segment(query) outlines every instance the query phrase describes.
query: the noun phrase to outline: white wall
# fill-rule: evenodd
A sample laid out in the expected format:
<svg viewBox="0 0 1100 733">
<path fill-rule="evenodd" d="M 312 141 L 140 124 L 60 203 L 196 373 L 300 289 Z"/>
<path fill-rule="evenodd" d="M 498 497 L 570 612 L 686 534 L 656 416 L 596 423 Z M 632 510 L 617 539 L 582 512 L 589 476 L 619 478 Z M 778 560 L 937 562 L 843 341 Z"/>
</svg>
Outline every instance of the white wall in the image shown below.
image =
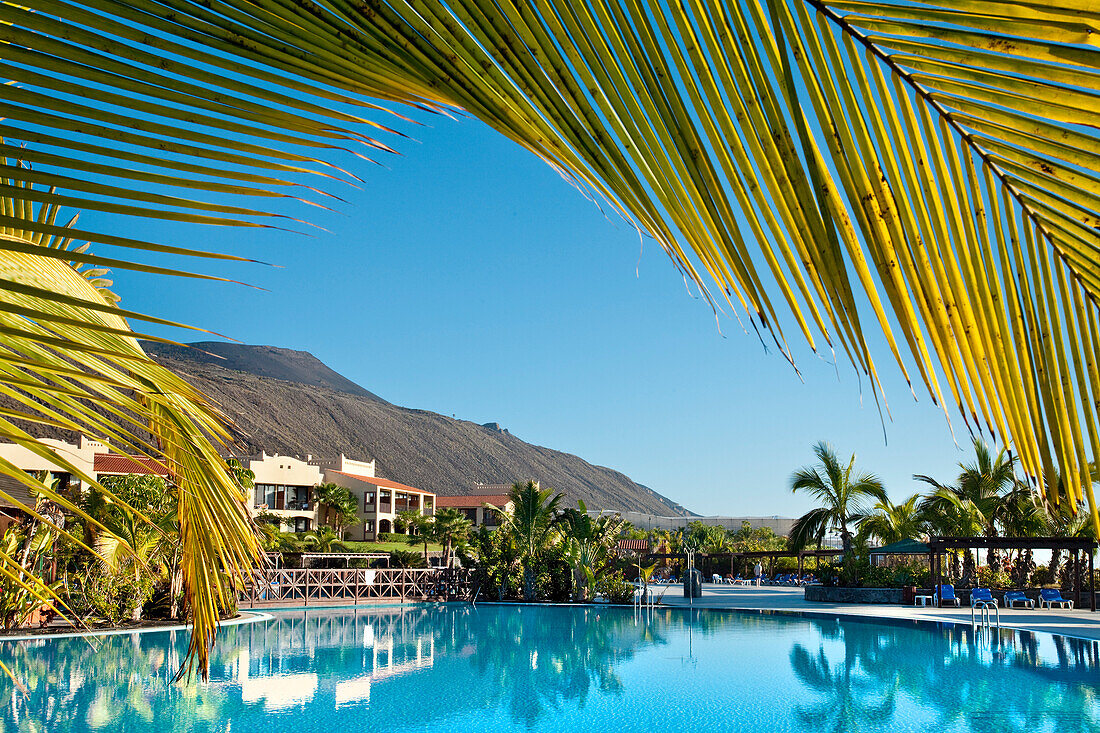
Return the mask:
<svg viewBox="0 0 1100 733">
<path fill-rule="evenodd" d="M 720 526 L 727 529 L 738 530 L 746 520 L 752 528 L 771 528 L 778 536 L 788 536 L 795 519 L 777 516 L 765 517 L 744 517 L 704 516 L 684 517 L 662 516 L 626 511 L 628 512 L 618 512 L 623 518 L 642 530 L 673 530 L 682 529 L 692 522 L 700 521 L 708 525 Z M 603 512 L 591 510 L 588 514 L 613 513 L 605 510 Z"/>
<path fill-rule="evenodd" d="M 276 455 L 270 455 L 263 453 L 260 457 L 248 461 L 248 467 L 255 475 L 254 483 L 259 484 L 271 484 L 293 486 L 307 486 L 312 487 L 321 482 L 322 474 L 319 467 L 308 462 L 294 457 Z"/>
</svg>

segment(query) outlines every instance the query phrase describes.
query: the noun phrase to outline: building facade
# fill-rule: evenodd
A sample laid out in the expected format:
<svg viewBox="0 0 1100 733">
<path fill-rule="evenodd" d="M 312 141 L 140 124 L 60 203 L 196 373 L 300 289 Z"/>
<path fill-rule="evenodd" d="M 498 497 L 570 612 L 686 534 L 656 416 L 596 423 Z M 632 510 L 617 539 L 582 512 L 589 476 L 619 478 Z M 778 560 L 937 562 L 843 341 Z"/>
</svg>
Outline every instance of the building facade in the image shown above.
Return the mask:
<svg viewBox="0 0 1100 733">
<path fill-rule="evenodd" d="M 360 541 L 375 541 L 380 533 L 393 533 L 397 515 L 403 511 L 412 511 L 427 515 L 434 514 L 434 493 L 375 476 L 376 462 L 356 460 L 342 455 L 335 462 L 321 462 L 308 455 L 305 459 L 263 453 L 246 461 L 245 466 L 254 473 L 254 513 L 264 512 L 279 517 L 283 531 L 299 532 L 312 530 L 327 522 L 326 509 L 315 505 L 313 488 L 322 483 L 333 483 L 348 489 L 356 499 L 359 511 L 357 521 L 346 528 L 345 539 Z"/>
<path fill-rule="evenodd" d="M 324 480 L 348 488 L 357 499 L 359 507 L 359 523 L 348 528 L 347 539 L 373 541 L 381 534 L 394 532 L 399 513 L 409 510 L 429 517 L 434 514 L 437 498 L 434 493 L 375 476 L 375 461 L 366 462 L 349 459 L 341 455 L 339 461 L 324 471 Z"/>
<path fill-rule="evenodd" d="M 475 528 L 483 526 L 496 529 L 500 524 L 499 512 L 487 507 L 487 504 L 499 510 L 509 512 L 515 507 L 507 494 L 481 494 L 465 496 L 438 496 L 435 503 L 439 508 L 448 507 L 456 509 L 472 523 Z"/>
<path fill-rule="evenodd" d="M 662 516 L 629 511 L 591 510 L 588 514 L 596 516 L 602 514 L 618 514 L 639 529 L 648 531 L 657 530 L 683 530 L 692 522 L 699 521 L 707 525 L 719 526 L 729 530 L 740 530 L 746 521 L 751 528 L 769 528 L 779 536 L 788 536 L 795 521 L 794 518 L 775 516 L 754 517 L 746 516 L 739 517 L 723 516 Z"/>
<path fill-rule="evenodd" d="M 254 486 L 248 507 L 253 516 L 264 514 L 277 518 L 282 531 L 299 532 L 314 530 L 326 522 L 325 509 L 316 505 L 314 491 L 320 483 L 334 483 L 349 489 L 356 498 L 359 510 L 356 522 L 347 528 L 346 539 L 375 541 L 380 533 L 393 532 L 400 511 L 413 511 L 430 516 L 435 510 L 435 493 L 376 476 L 376 461 L 355 460 L 342 455 L 336 461 L 322 462 L 309 455 L 304 458 L 263 453 L 241 459 L 241 464 L 254 474 Z M 167 468 L 155 459 L 111 453 L 106 445 L 82 437 L 76 444 L 50 439 L 40 441 L 57 452 L 79 472 L 98 481 L 102 476 L 135 474 L 168 477 Z M 0 457 L 32 475 L 44 471 L 61 482 L 61 490 L 75 493 L 85 488 L 78 475 L 17 444 L 0 443 Z M 19 515 L 16 502 L 34 505 L 28 487 L 9 477 L 0 476 L 0 492 L 11 498 L 0 497 L 0 514 L 12 518 Z M 0 525 L 8 521 L 0 516 Z"/>
</svg>

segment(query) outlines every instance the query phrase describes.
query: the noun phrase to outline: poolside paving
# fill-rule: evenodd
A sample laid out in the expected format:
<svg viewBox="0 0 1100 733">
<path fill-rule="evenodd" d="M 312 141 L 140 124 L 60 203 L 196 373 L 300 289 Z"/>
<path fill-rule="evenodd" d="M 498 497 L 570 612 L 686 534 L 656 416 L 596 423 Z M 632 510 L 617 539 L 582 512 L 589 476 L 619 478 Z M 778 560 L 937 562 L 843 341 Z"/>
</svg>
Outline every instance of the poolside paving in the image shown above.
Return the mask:
<svg viewBox="0 0 1100 733">
<path fill-rule="evenodd" d="M 870 617 L 954 621 L 968 624 L 972 621 L 970 607 L 940 609 L 892 605 L 866 604 L 847 604 L 806 602 L 802 588 L 736 586 L 704 584 L 701 598 L 692 599 L 691 605 L 707 608 L 819 612 Z M 1088 610 L 1008 609 L 1001 608 L 1000 613 L 1001 626 L 1052 633 L 1100 640 L 1100 613 Z M 681 585 L 663 586 L 655 586 L 658 598 L 664 590 L 663 603 L 670 606 L 689 606 L 689 600 L 683 597 Z"/>
</svg>

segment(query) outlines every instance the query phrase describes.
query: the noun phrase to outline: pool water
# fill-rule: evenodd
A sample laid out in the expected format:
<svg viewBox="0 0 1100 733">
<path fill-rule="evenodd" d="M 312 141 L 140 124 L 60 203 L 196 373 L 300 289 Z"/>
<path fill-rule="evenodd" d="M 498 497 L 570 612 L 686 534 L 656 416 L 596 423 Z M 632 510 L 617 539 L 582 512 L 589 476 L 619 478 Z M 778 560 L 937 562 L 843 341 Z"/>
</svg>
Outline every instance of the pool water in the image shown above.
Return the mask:
<svg viewBox="0 0 1100 733">
<path fill-rule="evenodd" d="M 445 605 L 272 612 L 270 620 L 223 628 L 207 683 L 173 683 L 171 678 L 186 650 L 187 632 L 158 632 L 104 637 L 0 642 L 0 657 L 20 679 L 23 689 L 0 677 L 0 731 L 217 731 L 227 733 L 331 733 L 431 731 L 1100 731 L 1100 643 L 1019 631 L 975 632 L 965 626 L 666 608 L 644 615 L 627 608 Z"/>
</svg>

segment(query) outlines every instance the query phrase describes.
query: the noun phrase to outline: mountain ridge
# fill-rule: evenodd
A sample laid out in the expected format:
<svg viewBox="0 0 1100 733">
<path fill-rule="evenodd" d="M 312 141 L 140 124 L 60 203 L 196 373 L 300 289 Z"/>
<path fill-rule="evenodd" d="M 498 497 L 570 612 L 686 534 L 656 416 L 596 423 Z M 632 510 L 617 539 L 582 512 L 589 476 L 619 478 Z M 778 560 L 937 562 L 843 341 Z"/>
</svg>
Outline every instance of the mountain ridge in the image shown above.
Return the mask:
<svg viewBox="0 0 1100 733">
<path fill-rule="evenodd" d="M 445 495 L 471 495 L 475 482 L 495 484 L 533 479 L 564 493 L 571 502 L 581 499 L 592 509 L 636 511 L 661 515 L 691 515 L 684 507 L 616 470 L 591 463 L 575 455 L 528 443 L 495 423 L 479 424 L 426 410 L 395 405 L 342 376 L 308 352 L 269 346 L 198 342 L 190 348 L 145 341 L 142 345 L 151 356 L 195 385 L 220 406 L 234 425 L 234 437 L 243 451 L 334 458 L 340 453 L 359 459 L 376 459 L 380 476 Z"/>
</svg>

